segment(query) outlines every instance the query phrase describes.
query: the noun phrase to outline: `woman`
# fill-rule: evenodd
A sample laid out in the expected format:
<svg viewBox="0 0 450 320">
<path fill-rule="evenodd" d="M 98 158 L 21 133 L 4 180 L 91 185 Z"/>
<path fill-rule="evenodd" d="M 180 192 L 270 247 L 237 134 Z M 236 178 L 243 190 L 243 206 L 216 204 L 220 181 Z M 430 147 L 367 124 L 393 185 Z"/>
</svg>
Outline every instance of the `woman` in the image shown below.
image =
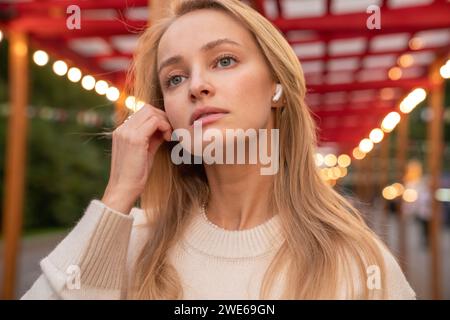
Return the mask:
<svg viewBox="0 0 450 320">
<path fill-rule="evenodd" d="M 305 102 L 305 81 L 296 55 L 281 34 L 262 16 L 238 0 L 197 0 L 177 2 L 170 15 L 144 32 L 137 48 L 133 71 L 136 97 L 148 103 L 113 132 L 112 160 L 110 178 L 102 201 L 93 199 L 80 222 L 53 252 L 41 262 L 43 273 L 24 298 L 228 299 L 414 299 L 415 295 L 390 252 L 367 226 L 355 208 L 320 178 L 313 158 L 316 148 L 315 126 Z M 174 164 L 172 134 L 174 130 L 184 129 L 195 136 L 194 122 L 203 129 L 213 129 L 225 134 L 226 129 L 279 130 L 279 144 L 271 142 L 264 146 L 273 151 L 279 147 L 279 169 L 271 175 L 261 175 L 262 162 L 241 164 Z M 236 140 L 227 140 L 225 146 L 236 145 Z M 192 149 L 186 148 L 190 154 L 202 157 Z M 132 206 L 140 199 L 141 209 Z"/>
</svg>

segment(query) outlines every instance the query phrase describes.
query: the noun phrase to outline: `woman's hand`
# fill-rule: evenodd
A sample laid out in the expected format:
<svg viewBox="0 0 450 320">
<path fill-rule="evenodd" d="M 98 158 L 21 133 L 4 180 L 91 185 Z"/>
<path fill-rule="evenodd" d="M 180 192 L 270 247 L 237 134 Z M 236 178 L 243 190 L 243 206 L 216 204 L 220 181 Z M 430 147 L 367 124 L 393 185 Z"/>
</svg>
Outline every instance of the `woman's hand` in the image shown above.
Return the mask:
<svg viewBox="0 0 450 320">
<path fill-rule="evenodd" d="M 124 214 L 128 214 L 136 201 L 142 193 L 147 181 L 148 175 L 151 169 L 156 152 L 164 140 L 170 141 L 172 132 L 172 128 L 164 111 L 150 105 L 146 104 L 138 111 L 112 132 L 112 154 L 110 176 L 102 201 L 107 206 Z"/>
</svg>

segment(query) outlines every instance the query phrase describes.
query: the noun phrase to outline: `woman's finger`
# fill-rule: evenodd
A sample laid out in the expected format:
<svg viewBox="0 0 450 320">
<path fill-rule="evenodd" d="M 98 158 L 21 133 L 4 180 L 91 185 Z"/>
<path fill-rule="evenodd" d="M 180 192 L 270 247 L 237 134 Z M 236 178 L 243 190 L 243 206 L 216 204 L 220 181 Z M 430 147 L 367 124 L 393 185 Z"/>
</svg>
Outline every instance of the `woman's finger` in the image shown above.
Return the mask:
<svg viewBox="0 0 450 320">
<path fill-rule="evenodd" d="M 150 118 L 149 117 L 153 115 L 157 115 L 168 121 L 167 117 L 164 111 L 161 110 L 148 104 L 145 104 L 144 106 L 133 114 L 131 114 L 123 124 L 129 126 L 127 127 L 132 127 L 137 128 Z"/>
<path fill-rule="evenodd" d="M 170 139 L 172 132 L 172 128 L 169 122 L 163 119 L 159 116 L 154 115 L 151 117 L 138 128 L 136 129 L 139 135 L 145 136 L 149 138 L 158 130 L 161 131 L 162 135 L 165 140 L 170 141 Z"/>
</svg>

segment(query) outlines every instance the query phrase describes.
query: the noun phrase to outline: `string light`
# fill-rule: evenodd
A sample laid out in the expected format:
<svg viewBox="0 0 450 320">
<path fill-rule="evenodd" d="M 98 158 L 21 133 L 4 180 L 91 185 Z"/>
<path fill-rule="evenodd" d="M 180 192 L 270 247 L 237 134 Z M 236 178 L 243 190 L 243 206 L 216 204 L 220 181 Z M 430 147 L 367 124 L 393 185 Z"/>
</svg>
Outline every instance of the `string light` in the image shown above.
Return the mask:
<svg viewBox="0 0 450 320">
<path fill-rule="evenodd" d="M 396 198 L 401 196 L 402 198 L 405 202 L 414 202 L 418 199 L 418 194 L 417 190 L 409 188 L 407 189 L 400 183 L 395 183 L 386 187 L 382 190 L 382 195 L 385 199 L 390 200 L 392 200 Z"/>
<path fill-rule="evenodd" d="M 445 79 L 449 79 L 450 77 L 450 60 L 447 60 L 446 64 L 441 67 L 440 69 L 440 73 L 441 77 Z"/>
<path fill-rule="evenodd" d="M 373 148 L 374 144 L 373 143 L 370 139 L 365 138 L 363 139 L 362 139 L 359 145 L 359 150 L 360 148 L 361 152 L 366 153 L 370 152 Z"/>
<path fill-rule="evenodd" d="M 341 172 L 339 168 L 340 167 L 333 167 L 332 169 L 331 167 L 332 176 L 334 180 L 336 180 L 341 177 Z"/>
<path fill-rule="evenodd" d="M 365 153 L 361 151 L 359 147 L 355 147 L 352 152 L 353 157 L 358 160 L 362 160 L 365 156 L 366 155 Z"/>
<path fill-rule="evenodd" d="M 412 189 L 407 189 L 403 192 L 403 196 L 402 197 L 404 201 L 409 202 L 415 202 L 417 200 L 418 196 L 418 194 L 416 190 Z"/>
<path fill-rule="evenodd" d="M 105 114 L 89 110 L 88 111 L 80 110 L 79 111 L 73 110 L 68 110 L 64 108 L 38 107 L 28 106 L 26 114 L 28 118 L 32 119 L 35 118 L 53 122 L 61 123 L 74 121 L 81 125 L 93 127 L 93 126 L 97 127 L 107 125 L 107 126 L 114 125 L 115 122 L 115 118 L 114 114 Z M 9 105 L 4 104 L 0 106 L 0 116 L 8 116 L 11 111 Z"/>
<path fill-rule="evenodd" d="M 351 160 L 350 156 L 349 156 L 345 154 L 341 154 L 338 158 L 337 161 L 338 165 L 342 168 L 346 168 L 347 167 L 351 164 Z"/>
<path fill-rule="evenodd" d="M 336 165 L 337 161 L 337 157 L 333 154 L 327 154 L 324 158 L 324 162 L 326 166 L 331 167 Z"/>
<path fill-rule="evenodd" d="M 435 197 L 438 201 L 445 202 L 450 202 L 450 189 L 448 188 L 438 188 L 435 193 Z"/>
<path fill-rule="evenodd" d="M 103 80 L 100 80 L 96 82 L 95 87 L 95 91 L 100 95 L 105 95 L 109 86 L 108 86 L 107 82 Z"/>
<path fill-rule="evenodd" d="M 37 65 L 42 66 L 46 65 L 47 64 L 49 60 L 49 56 L 48 55 L 45 51 L 39 50 L 38 50 L 34 52 L 33 56 L 33 60 Z"/>
<path fill-rule="evenodd" d="M 376 128 L 372 130 L 369 135 L 370 140 L 374 143 L 378 143 L 381 142 L 384 136 L 384 134 L 382 130 L 378 128 Z"/>
<path fill-rule="evenodd" d="M 129 109 L 134 110 L 136 104 L 136 100 L 134 96 L 128 96 L 125 100 L 125 106 Z"/>
<path fill-rule="evenodd" d="M 137 101 L 136 104 L 135 111 L 139 111 L 145 104 L 145 102 L 141 101 Z"/>
<path fill-rule="evenodd" d="M 328 179 L 326 174 L 325 169 L 326 169 L 328 168 L 323 168 L 319 170 L 319 174 L 322 179 L 322 180 L 326 180 Z"/>
<path fill-rule="evenodd" d="M 81 79 L 82 75 L 81 70 L 75 67 L 71 67 L 68 72 L 68 79 L 73 82 L 77 82 Z"/>
<path fill-rule="evenodd" d="M 348 172 L 348 169 L 345 167 L 338 167 L 340 171 L 340 177 L 342 178 L 346 176 Z"/>
<path fill-rule="evenodd" d="M 409 113 L 421 102 L 425 100 L 426 96 L 426 91 L 422 88 L 417 88 L 411 92 L 404 98 L 400 104 L 400 111 L 404 113 Z"/>
<path fill-rule="evenodd" d="M 66 74 L 68 69 L 67 65 L 64 61 L 60 60 L 59 60 L 55 62 L 54 62 L 53 66 L 53 70 L 57 75 L 62 76 Z"/>
<path fill-rule="evenodd" d="M 414 38 L 412 38 L 409 42 L 409 46 L 411 50 L 418 50 L 422 48 L 423 46 L 423 42 L 420 38 L 416 37 Z"/>
<path fill-rule="evenodd" d="M 382 191 L 382 195 L 385 199 L 390 200 L 392 200 L 396 198 L 397 194 L 396 189 L 392 186 L 386 186 Z"/>
<path fill-rule="evenodd" d="M 394 129 L 401 119 L 401 117 L 399 113 L 394 111 L 386 115 L 382 122 L 381 127 L 381 129 L 385 132 L 390 132 Z"/>
<path fill-rule="evenodd" d="M 141 109 L 145 104 L 145 102 L 138 100 L 133 96 L 128 96 L 125 100 L 125 105 L 126 107 L 134 112 L 135 112 Z"/>
<path fill-rule="evenodd" d="M 411 66 L 414 62 L 414 58 L 409 54 L 404 54 L 398 59 L 398 63 L 401 67 L 406 68 Z"/>
<path fill-rule="evenodd" d="M 316 153 L 315 156 L 315 162 L 318 167 L 322 166 L 324 162 L 324 158 L 322 154 L 318 153 Z"/>
<path fill-rule="evenodd" d="M 398 196 L 402 195 L 405 190 L 404 186 L 400 183 L 395 183 L 391 185 L 393 186 L 392 187 L 396 190 L 396 195 Z"/>
<path fill-rule="evenodd" d="M 84 76 L 81 82 L 82 87 L 87 90 L 91 90 L 94 89 L 96 82 L 95 78 L 94 77 L 90 75 L 85 75 L 87 76 Z"/>
<path fill-rule="evenodd" d="M 106 98 L 111 101 L 113 101 L 113 102 L 118 100 L 120 96 L 120 94 L 119 90 L 115 87 L 111 86 L 106 91 Z"/>
<path fill-rule="evenodd" d="M 401 78 L 402 74 L 402 70 L 398 67 L 393 67 L 389 70 L 388 75 L 391 80 L 397 80 Z"/>
</svg>

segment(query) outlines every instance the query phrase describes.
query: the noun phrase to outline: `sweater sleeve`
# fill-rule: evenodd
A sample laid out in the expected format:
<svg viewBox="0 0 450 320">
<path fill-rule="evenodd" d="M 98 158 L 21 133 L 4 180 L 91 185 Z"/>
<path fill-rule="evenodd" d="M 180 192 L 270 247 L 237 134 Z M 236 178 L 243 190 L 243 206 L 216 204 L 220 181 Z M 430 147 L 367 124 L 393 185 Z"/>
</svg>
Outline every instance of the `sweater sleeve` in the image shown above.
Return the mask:
<svg viewBox="0 0 450 320">
<path fill-rule="evenodd" d="M 126 272 L 127 254 L 133 222 L 133 216 L 120 213 L 108 207 L 99 200 L 92 199 L 79 222 L 71 231 L 56 247 L 51 253 L 39 263 L 43 273 L 21 299 L 119 299 L 126 280 Z"/>
</svg>

